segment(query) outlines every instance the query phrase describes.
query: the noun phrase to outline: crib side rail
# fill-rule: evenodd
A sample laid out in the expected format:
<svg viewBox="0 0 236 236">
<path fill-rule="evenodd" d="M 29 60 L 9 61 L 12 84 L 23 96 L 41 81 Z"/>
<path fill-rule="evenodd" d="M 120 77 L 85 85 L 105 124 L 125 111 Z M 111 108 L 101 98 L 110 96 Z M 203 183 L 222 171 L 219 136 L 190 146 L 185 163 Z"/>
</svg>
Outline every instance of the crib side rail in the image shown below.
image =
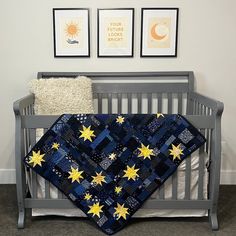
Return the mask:
<svg viewBox="0 0 236 236">
<path fill-rule="evenodd" d="M 19 216 L 18 217 L 18 228 L 24 228 L 25 212 L 25 200 L 27 188 L 26 185 L 26 179 L 25 170 L 22 162 L 22 158 L 23 158 L 27 148 L 27 144 L 29 143 L 29 137 L 26 133 L 26 131 L 22 126 L 22 121 L 21 116 L 24 115 L 30 115 L 34 114 L 33 108 L 34 100 L 34 94 L 30 94 L 14 102 L 13 107 L 13 108 L 15 115 L 15 159 L 16 177 L 17 199 Z"/>
<path fill-rule="evenodd" d="M 189 98 L 193 103 L 193 110 L 192 114 L 203 114 L 204 116 L 204 112 L 208 109 L 211 110 L 211 113 L 216 115 L 221 116 L 224 107 L 223 103 L 219 101 L 206 96 L 196 92 L 192 92 L 191 94 L 190 92 Z"/>
<path fill-rule="evenodd" d="M 13 103 L 13 108 L 15 115 L 23 115 L 24 111 L 27 107 L 32 106 L 34 103 L 34 94 L 28 94 L 28 95 L 18 100 Z"/>
<path fill-rule="evenodd" d="M 218 229 L 217 211 L 217 207 L 219 191 L 220 180 L 221 158 L 221 118 L 223 111 L 225 105 L 221 102 L 216 100 L 200 94 L 196 92 L 191 92 L 189 98 L 192 105 L 192 114 L 197 115 L 202 115 L 206 116 L 211 115 L 213 118 L 213 126 L 214 126 L 212 130 L 207 129 L 203 131 L 207 139 L 206 150 L 209 154 L 210 158 L 209 163 L 209 178 L 208 193 L 208 197 L 212 202 L 210 210 L 209 209 L 210 222 L 212 226 L 212 229 Z"/>
</svg>

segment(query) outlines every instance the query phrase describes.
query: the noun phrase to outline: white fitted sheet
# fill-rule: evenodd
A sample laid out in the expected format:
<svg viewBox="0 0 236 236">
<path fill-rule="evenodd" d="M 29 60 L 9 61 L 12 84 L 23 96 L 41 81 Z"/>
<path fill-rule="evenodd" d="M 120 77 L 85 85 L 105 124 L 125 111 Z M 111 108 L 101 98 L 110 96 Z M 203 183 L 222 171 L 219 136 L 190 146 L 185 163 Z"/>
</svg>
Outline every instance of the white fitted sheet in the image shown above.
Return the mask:
<svg viewBox="0 0 236 236">
<path fill-rule="evenodd" d="M 197 209 L 193 210 L 189 209 L 161 209 L 157 210 L 147 209 L 139 209 L 134 215 L 133 217 L 201 217 L 207 215 L 207 210 L 201 210 Z M 32 208 L 32 216 L 57 215 L 61 216 L 74 217 L 83 217 L 87 216 L 78 208 L 72 209 L 46 209 Z M 191 187 L 190 194 L 192 200 L 197 199 L 198 191 L 199 161 L 199 157 L 198 150 L 192 154 L 191 159 Z M 177 199 L 184 199 L 185 193 L 184 189 L 185 185 L 185 162 L 184 160 L 178 168 L 177 173 L 178 178 Z M 45 198 L 45 181 L 42 177 L 38 176 L 37 181 L 37 198 Z M 171 178 L 169 178 L 164 185 L 165 199 L 171 199 L 172 195 L 172 185 Z M 206 168 L 205 167 L 204 175 L 203 194 L 203 198 L 206 199 L 207 197 L 207 179 L 208 177 Z M 50 185 L 50 196 L 53 200 L 58 198 L 58 191 L 55 186 Z M 159 189 L 152 194 L 151 199 L 159 199 Z M 206 154 L 200 156 L 204 159 L 206 164 L 208 158 Z"/>
</svg>

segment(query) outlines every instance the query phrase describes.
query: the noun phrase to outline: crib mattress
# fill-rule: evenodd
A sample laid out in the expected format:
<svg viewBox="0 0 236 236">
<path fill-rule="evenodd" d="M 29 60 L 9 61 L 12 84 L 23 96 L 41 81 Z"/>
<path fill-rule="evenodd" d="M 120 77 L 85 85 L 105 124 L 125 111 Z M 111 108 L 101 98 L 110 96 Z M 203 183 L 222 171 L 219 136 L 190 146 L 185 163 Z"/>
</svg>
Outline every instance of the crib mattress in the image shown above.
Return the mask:
<svg viewBox="0 0 236 236">
<path fill-rule="evenodd" d="M 166 209 L 153 210 L 151 209 L 139 209 L 134 215 L 133 217 L 195 217 L 201 217 L 207 215 L 207 210 L 203 210 L 195 209 L 196 210 L 188 209 L 172 209 L 174 210 Z M 70 217 L 87 217 L 81 210 L 77 208 L 73 209 L 52 209 L 32 208 L 32 216 L 56 215 Z M 198 182 L 199 168 L 198 170 L 199 162 L 199 157 L 198 150 L 192 154 L 191 159 L 191 189 L 190 194 L 192 200 L 197 199 L 198 191 Z M 178 168 L 177 173 L 178 180 L 177 197 L 179 199 L 184 199 L 185 193 L 185 188 L 184 190 L 185 182 L 185 159 Z M 37 198 L 45 198 L 45 181 L 42 177 L 38 176 L 37 181 Z M 164 183 L 164 191 L 165 199 L 171 199 L 172 195 L 172 183 L 170 178 Z M 207 197 L 207 180 L 208 176 L 205 168 L 204 174 L 203 195 L 204 199 L 208 198 Z M 50 196 L 53 200 L 58 198 L 58 191 L 55 187 L 50 185 Z M 151 199 L 159 199 L 159 189 L 152 194 Z M 200 156 L 204 159 L 206 164 L 208 158 L 206 154 Z"/>
</svg>

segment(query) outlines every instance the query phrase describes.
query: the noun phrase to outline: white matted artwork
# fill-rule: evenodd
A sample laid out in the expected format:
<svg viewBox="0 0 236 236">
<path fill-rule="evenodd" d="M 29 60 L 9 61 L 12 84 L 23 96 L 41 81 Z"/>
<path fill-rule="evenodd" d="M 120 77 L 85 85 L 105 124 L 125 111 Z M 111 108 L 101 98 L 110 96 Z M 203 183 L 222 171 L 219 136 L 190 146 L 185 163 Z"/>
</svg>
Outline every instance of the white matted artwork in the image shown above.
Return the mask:
<svg viewBox="0 0 236 236">
<path fill-rule="evenodd" d="M 142 8 L 141 36 L 141 46 L 140 57 L 177 57 L 177 52 L 178 18 L 178 8 Z"/>
<path fill-rule="evenodd" d="M 66 8 L 68 9 L 60 8 L 54 8 L 53 11 L 54 40 L 54 57 L 90 57 L 90 46 L 89 17 L 89 9 L 81 8 Z"/>
<path fill-rule="evenodd" d="M 98 42 L 97 53 L 98 57 L 133 57 L 133 52 L 134 18 L 134 8 L 115 8 L 113 9 L 98 9 Z"/>
</svg>

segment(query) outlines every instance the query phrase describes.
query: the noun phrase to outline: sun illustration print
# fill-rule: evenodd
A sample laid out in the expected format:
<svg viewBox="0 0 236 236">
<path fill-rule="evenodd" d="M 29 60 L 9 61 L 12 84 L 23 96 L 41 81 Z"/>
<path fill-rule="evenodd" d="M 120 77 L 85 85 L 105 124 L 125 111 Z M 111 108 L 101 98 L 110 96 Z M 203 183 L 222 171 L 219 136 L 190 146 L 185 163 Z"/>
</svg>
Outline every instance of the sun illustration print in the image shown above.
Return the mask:
<svg viewBox="0 0 236 236">
<path fill-rule="evenodd" d="M 78 37 L 81 30 L 80 31 L 79 25 L 75 22 L 71 21 L 70 23 L 66 23 L 65 28 L 65 32 L 67 37 L 68 37 L 66 41 L 67 43 L 72 45 L 75 44 L 79 44 L 79 42 Z"/>
<path fill-rule="evenodd" d="M 68 37 L 73 38 L 74 38 L 78 36 L 80 30 L 78 24 L 72 21 L 70 23 L 66 23 L 66 25 L 65 30 Z"/>
</svg>

